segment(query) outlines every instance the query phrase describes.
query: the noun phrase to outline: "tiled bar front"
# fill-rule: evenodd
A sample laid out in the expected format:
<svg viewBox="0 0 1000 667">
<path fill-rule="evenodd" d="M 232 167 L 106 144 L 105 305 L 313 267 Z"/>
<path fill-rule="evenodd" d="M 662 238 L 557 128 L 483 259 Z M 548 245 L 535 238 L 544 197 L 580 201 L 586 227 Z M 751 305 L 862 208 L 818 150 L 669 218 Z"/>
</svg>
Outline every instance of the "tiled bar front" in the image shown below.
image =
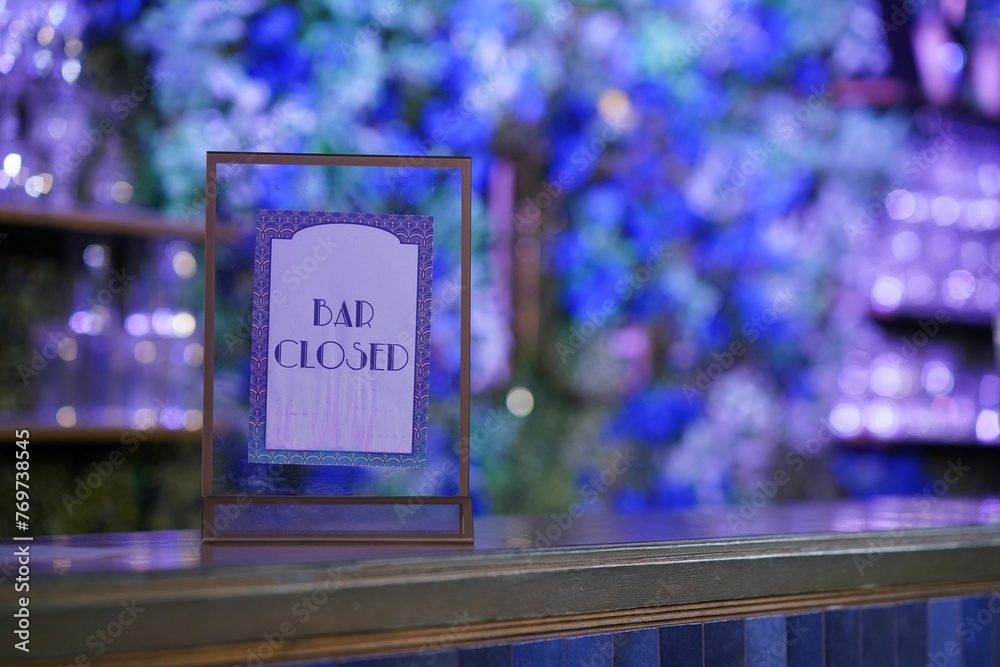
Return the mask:
<svg viewBox="0 0 1000 667">
<path fill-rule="evenodd" d="M 812 612 L 803 614 L 762 616 L 701 623 L 679 624 L 655 628 L 443 651 L 428 650 L 404 655 L 342 662 L 326 661 L 311 663 L 309 667 L 610 667 L 642 666 L 679 667 L 801 667 L 867 665 L 875 666 L 996 667 L 1000 664 L 1000 589 L 981 595 Z"/>
<path fill-rule="evenodd" d="M 31 544 L 31 654 L 16 651 L 11 642 L 0 644 L 0 664 L 169 667 L 387 665 L 395 667 L 517 665 L 617 666 L 622 665 L 934 666 L 1000 667 L 1000 504 L 994 501 L 946 500 L 921 515 L 911 515 L 912 503 L 881 501 L 764 508 L 744 535 L 733 535 L 725 511 L 583 516 L 565 530 L 555 544 L 536 543 L 549 521 L 544 517 L 490 517 L 477 519 L 474 546 L 345 544 L 203 545 L 194 530 L 36 538 Z M 0 588 L 1 608 L 17 609 L 20 595 L 10 581 Z M 18 571 L 15 543 L 9 541 L 2 555 L 4 572 Z M 114 625 L 126 607 L 142 611 L 128 627 Z M 95 631 L 115 629 L 114 641 L 94 645 Z"/>
</svg>

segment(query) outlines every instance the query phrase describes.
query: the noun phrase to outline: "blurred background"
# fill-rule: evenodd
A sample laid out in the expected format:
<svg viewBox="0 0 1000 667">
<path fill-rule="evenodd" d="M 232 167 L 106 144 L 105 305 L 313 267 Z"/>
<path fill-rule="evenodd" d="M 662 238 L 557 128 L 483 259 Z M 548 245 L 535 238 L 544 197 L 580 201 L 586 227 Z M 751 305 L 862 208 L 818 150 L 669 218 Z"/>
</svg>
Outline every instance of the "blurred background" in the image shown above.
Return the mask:
<svg viewBox="0 0 1000 667">
<path fill-rule="evenodd" d="M 208 150 L 473 156 L 474 217 L 472 480 L 476 513 L 561 513 L 576 502 L 583 511 L 734 507 L 746 516 L 768 502 L 894 495 L 915 503 L 1000 493 L 1000 383 L 995 360 L 995 319 L 1000 302 L 1000 5 L 991 1 L 648 1 L 490 0 L 485 2 L 309 0 L 293 5 L 251 0 L 0 1 L 0 424 L 32 430 L 32 521 L 47 533 L 195 527 L 199 520 L 205 155 Z M 0 463 L 0 478 L 13 478 L 13 454 Z"/>
</svg>

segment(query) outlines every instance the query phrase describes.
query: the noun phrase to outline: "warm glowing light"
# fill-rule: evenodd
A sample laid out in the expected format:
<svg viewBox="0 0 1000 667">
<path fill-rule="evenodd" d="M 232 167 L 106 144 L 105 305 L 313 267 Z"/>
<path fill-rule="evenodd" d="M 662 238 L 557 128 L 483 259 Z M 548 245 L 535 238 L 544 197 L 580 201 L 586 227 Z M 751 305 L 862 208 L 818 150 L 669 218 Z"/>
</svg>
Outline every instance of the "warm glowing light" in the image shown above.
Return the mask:
<svg viewBox="0 0 1000 667">
<path fill-rule="evenodd" d="M 137 343 L 134 349 L 134 358 L 140 363 L 146 365 L 154 362 L 157 356 L 157 352 L 155 344 L 152 341 L 144 340 Z"/>
<path fill-rule="evenodd" d="M 119 203 L 128 203 L 131 199 L 133 195 L 133 186 L 125 181 L 118 181 L 111 186 L 111 195 L 113 200 Z"/>
<path fill-rule="evenodd" d="M 78 354 L 78 347 L 75 339 L 71 337 L 66 337 L 60 341 L 57 347 L 57 353 L 60 358 L 65 361 L 72 361 L 76 359 Z"/>
<path fill-rule="evenodd" d="M 203 346 L 197 343 L 191 343 L 184 348 L 183 355 L 184 360 L 190 367 L 198 367 L 202 365 L 204 357 L 204 350 Z"/>
<path fill-rule="evenodd" d="M 515 387 L 508 392 L 506 399 L 506 404 L 509 411 L 516 417 L 526 417 L 532 412 L 534 405 L 534 399 L 532 393 L 527 389 L 523 387 Z"/>
<path fill-rule="evenodd" d="M 195 332 L 196 326 L 196 321 L 192 314 L 184 312 L 180 312 L 173 317 L 171 325 L 173 334 L 180 338 L 185 338 L 189 337 Z"/>
<path fill-rule="evenodd" d="M 194 256 L 188 250 L 181 250 L 175 254 L 172 260 L 172 265 L 175 272 L 179 277 L 186 279 L 193 277 L 197 270 L 197 262 Z"/>
<path fill-rule="evenodd" d="M 620 125 L 624 123 L 627 124 L 631 111 L 631 104 L 627 94 L 620 90 L 616 89 L 609 89 L 602 92 L 598 101 L 598 111 L 604 121 L 610 124 Z"/>
<path fill-rule="evenodd" d="M 56 421 L 58 425 L 64 428 L 73 428 L 77 423 L 77 416 L 74 408 L 69 406 L 65 406 L 58 409 L 56 413 Z"/>
<path fill-rule="evenodd" d="M 42 46 L 47 46 L 51 42 L 55 35 L 55 30 L 53 26 L 44 26 L 37 32 L 37 41 Z"/>
<path fill-rule="evenodd" d="M 21 156 L 17 153 L 10 153 L 3 159 L 3 170 L 11 179 L 15 178 L 20 172 L 22 164 Z"/>
<path fill-rule="evenodd" d="M 157 421 L 157 416 L 155 410 L 148 408 L 143 408 L 136 411 L 133 416 L 133 427 L 143 430 L 149 430 L 155 428 Z"/>
<path fill-rule="evenodd" d="M 201 429 L 203 424 L 203 416 L 201 411 L 197 410 L 186 410 L 183 415 L 184 423 L 184 429 L 188 431 L 197 431 Z"/>
<path fill-rule="evenodd" d="M 80 61 L 74 58 L 69 58 L 61 64 L 60 72 L 63 78 L 67 83 L 72 84 L 77 80 L 82 70 L 82 66 Z"/>
</svg>

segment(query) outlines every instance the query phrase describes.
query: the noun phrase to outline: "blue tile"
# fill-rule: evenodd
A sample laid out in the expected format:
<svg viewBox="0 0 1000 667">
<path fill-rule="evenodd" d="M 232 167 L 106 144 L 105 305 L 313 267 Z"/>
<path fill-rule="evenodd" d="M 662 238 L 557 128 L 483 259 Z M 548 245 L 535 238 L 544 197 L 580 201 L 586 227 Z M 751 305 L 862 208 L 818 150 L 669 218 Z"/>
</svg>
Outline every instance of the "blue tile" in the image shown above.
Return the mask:
<svg viewBox="0 0 1000 667">
<path fill-rule="evenodd" d="M 563 640 L 558 639 L 514 645 L 513 650 L 513 667 L 563 667 Z"/>
<path fill-rule="evenodd" d="M 459 654 L 459 663 L 460 667 L 511 667 L 512 663 L 510 646 L 495 646 L 493 647 L 487 647 L 461 650 Z"/>
<path fill-rule="evenodd" d="M 659 629 L 660 637 L 660 667 L 703 667 L 703 624 L 683 624 L 663 627 Z"/>
<path fill-rule="evenodd" d="M 844 609 L 824 612 L 824 634 L 826 663 L 827 667 L 855 667 L 860 664 L 860 614 L 858 609 Z"/>
<path fill-rule="evenodd" d="M 823 633 L 823 613 L 812 613 L 790 616 L 786 619 L 785 634 L 787 649 L 787 667 L 811 667 L 823 665 L 824 646 Z"/>
<path fill-rule="evenodd" d="M 962 619 L 959 626 L 958 634 L 962 649 L 964 666 L 971 667 L 978 665 L 990 666 L 991 662 L 991 634 L 992 622 L 994 614 L 989 607 L 990 600 L 987 596 L 964 598 L 961 602 L 961 611 Z M 998 608 L 996 601 L 993 608 Z"/>
<path fill-rule="evenodd" d="M 746 664 L 750 667 L 786 667 L 787 649 L 786 645 L 785 632 L 786 621 L 784 616 L 769 616 L 747 619 L 745 623 L 747 659 Z"/>
<path fill-rule="evenodd" d="M 993 593 L 989 599 L 991 611 L 998 610 L 993 614 L 992 625 L 992 667 L 1000 667 L 1000 590 L 994 589 Z"/>
<path fill-rule="evenodd" d="M 398 667 L 398 663 L 397 658 L 393 657 L 391 658 L 382 658 L 364 659 L 352 661 L 334 663 L 339 667 Z"/>
<path fill-rule="evenodd" d="M 932 600 L 928 603 L 928 653 L 925 660 L 936 667 L 962 667 L 961 646 L 958 632 L 961 621 L 961 601 L 956 598 Z"/>
<path fill-rule="evenodd" d="M 459 663 L 458 654 L 456 650 L 445 650 L 439 651 L 428 650 L 399 657 L 399 667 L 458 667 Z"/>
<path fill-rule="evenodd" d="M 565 640 L 564 648 L 565 654 L 565 665 L 570 666 L 578 665 L 592 667 L 605 667 L 612 664 L 613 652 L 612 637 L 609 633 L 569 639 Z"/>
<path fill-rule="evenodd" d="M 745 667 L 745 649 L 744 621 L 740 619 L 723 621 L 712 622 L 704 624 L 704 646 L 705 664 L 714 667 Z"/>
<path fill-rule="evenodd" d="M 927 602 L 913 602 L 897 605 L 895 609 L 896 617 L 897 664 L 901 667 L 908 665 L 925 665 L 928 658 L 928 644 L 927 633 L 928 625 Z"/>
<path fill-rule="evenodd" d="M 613 637 L 613 663 L 615 667 L 626 667 L 646 665 L 657 665 L 659 657 L 659 634 L 657 628 L 616 633 Z"/>
<path fill-rule="evenodd" d="M 896 665 L 896 632 L 895 609 L 891 607 L 872 607 L 861 609 L 861 651 L 862 663 L 866 666 L 878 667 L 884 665 Z"/>
</svg>

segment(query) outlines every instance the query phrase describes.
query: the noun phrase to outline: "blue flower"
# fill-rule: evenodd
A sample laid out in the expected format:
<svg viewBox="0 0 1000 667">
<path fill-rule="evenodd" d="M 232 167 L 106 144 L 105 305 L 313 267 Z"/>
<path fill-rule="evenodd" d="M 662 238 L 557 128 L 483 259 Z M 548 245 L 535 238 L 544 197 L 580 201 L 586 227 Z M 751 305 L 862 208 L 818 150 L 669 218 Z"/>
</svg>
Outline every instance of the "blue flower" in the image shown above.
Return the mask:
<svg viewBox="0 0 1000 667">
<path fill-rule="evenodd" d="M 248 46 L 253 49 L 260 49 L 278 51 L 286 48 L 290 45 L 295 43 L 300 26 L 300 18 L 298 12 L 291 5 L 277 5 L 267 10 L 252 20 L 248 27 Z"/>
<path fill-rule="evenodd" d="M 655 503 L 658 507 L 677 510 L 691 508 L 697 505 L 697 497 L 696 490 L 692 485 L 673 482 L 663 479 L 657 486 L 655 490 Z"/>
<path fill-rule="evenodd" d="M 681 389 L 673 387 L 653 386 L 627 399 L 610 420 L 609 429 L 612 436 L 618 439 L 627 439 L 650 445 L 661 445 L 677 440 L 688 424 L 699 415 L 700 406 L 689 401 Z"/>
<path fill-rule="evenodd" d="M 422 134 L 435 144 L 445 147 L 458 154 L 464 154 L 487 151 L 494 128 L 494 121 L 483 111 L 463 103 L 460 95 L 449 102 L 441 99 L 431 100 L 425 104 L 422 115 L 421 128 Z"/>
<path fill-rule="evenodd" d="M 800 93 L 807 96 L 815 93 L 816 89 L 823 90 L 829 83 L 829 74 L 825 60 L 817 55 L 808 55 L 797 64 L 793 77 L 794 84 Z"/>
<path fill-rule="evenodd" d="M 614 508 L 617 513 L 635 513 L 643 511 L 650 507 L 650 502 L 646 492 L 643 489 L 632 486 L 626 486 L 616 490 L 613 499 Z"/>
<path fill-rule="evenodd" d="M 617 184 L 611 183 L 604 183 L 592 186 L 585 191 L 573 206 L 574 212 L 581 220 L 589 226 L 609 228 L 619 228 L 624 221 L 627 202 L 625 194 Z"/>
<path fill-rule="evenodd" d="M 472 28 L 478 33 L 489 31 L 499 31 L 502 36 L 508 39 L 514 35 L 522 21 L 522 15 L 519 7 L 508 0 L 480 0 L 476 2 L 456 2 L 451 4 L 448 10 L 448 22 L 454 26 Z"/>
</svg>

